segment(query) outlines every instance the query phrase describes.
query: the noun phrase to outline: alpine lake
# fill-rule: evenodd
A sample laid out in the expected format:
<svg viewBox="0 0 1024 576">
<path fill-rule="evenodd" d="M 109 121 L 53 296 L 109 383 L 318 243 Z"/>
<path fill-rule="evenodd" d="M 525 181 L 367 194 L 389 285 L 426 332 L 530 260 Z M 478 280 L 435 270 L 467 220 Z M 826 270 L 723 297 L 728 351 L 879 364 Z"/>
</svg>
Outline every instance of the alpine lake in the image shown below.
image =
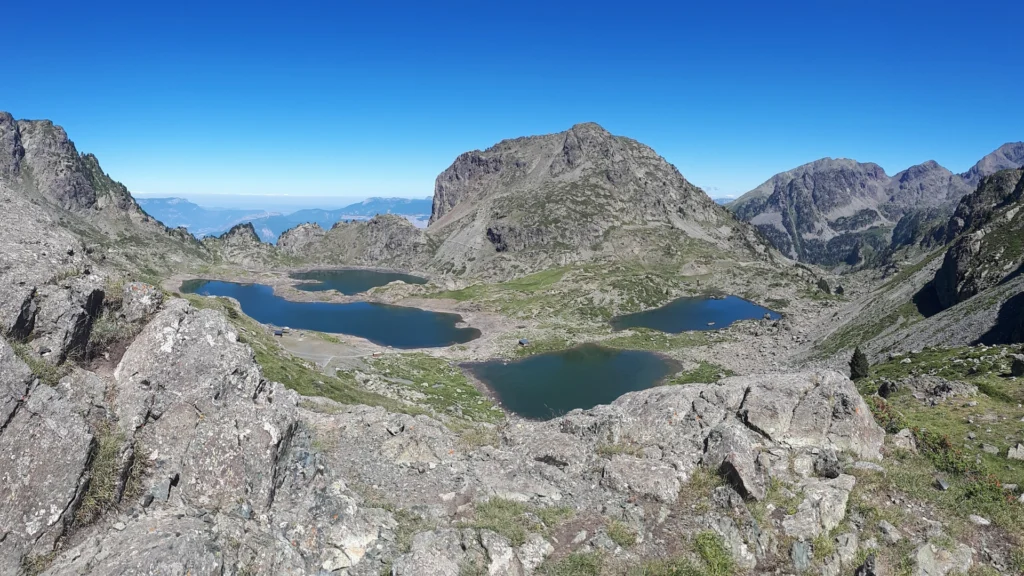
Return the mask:
<svg viewBox="0 0 1024 576">
<path fill-rule="evenodd" d="M 481 382 L 506 410 L 528 419 L 550 419 L 575 409 L 585 409 L 611 402 L 625 393 L 654 387 L 681 369 L 678 362 L 661 354 L 639 350 L 613 349 L 594 344 L 584 344 L 570 349 L 534 355 L 515 360 L 500 359 L 462 364 L 461 368 Z M 401 349 L 446 347 L 471 341 L 481 336 L 479 329 L 463 325 L 461 315 L 371 302 L 293 302 L 275 294 L 272 286 L 202 279 L 183 282 L 181 292 L 210 296 L 225 296 L 237 300 L 243 312 L 262 324 L 360 337 L 379 345 Z M 723 328 L 743 319 L 779 319 L 779 314 L 735 296 L 680 298 L 656 309 L 611 318 L 612 330 L 643 327 L 670 333 Z M 412 284 L 425 284 L 425 279 L 403 273 L 348 269 L 294 273 L 292 279 L 303 281 L 294 287 L 308 291 L 334 290 L 350 296 L 398 280 Z"/>
</svg>

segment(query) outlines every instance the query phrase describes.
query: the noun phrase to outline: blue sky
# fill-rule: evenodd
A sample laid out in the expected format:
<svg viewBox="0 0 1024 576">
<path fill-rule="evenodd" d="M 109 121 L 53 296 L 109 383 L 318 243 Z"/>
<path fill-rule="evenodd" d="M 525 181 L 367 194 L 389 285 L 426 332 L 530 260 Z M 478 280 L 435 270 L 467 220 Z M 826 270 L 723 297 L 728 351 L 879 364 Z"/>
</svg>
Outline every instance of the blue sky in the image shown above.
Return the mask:
<svg viewBox="0 0 1024 576">
<path fill-rule="evenodd" d="M 890 174 L 931 158 L 959 173 L 1004 142 L 1024 139 L 1024 65 L 1018 43 L 1024 19 L 1024 3 L 864 2 L 857 1 L 668 3 L 626 2 L 371 2 L 207 3 L 190 1 L 98 2 L 15 2 L 5 6 L 0 46 L 5 70 L 0 86 L 0 107 L 20 118 L 49 118 L 65 127 L 80 149 L 96 153 L 105 169 L 135 192 L 153 195 L 268 194 L 423 197 L 432 194 L 434 178 L 462 151 L 487 147 L 504 138 L 561 131 L 578 122 L 593 121 L 652 146 L 692 181 L 717 193 L 745 192 L 778 172 L 827 155 L 880 163 Z"/>
</svg>

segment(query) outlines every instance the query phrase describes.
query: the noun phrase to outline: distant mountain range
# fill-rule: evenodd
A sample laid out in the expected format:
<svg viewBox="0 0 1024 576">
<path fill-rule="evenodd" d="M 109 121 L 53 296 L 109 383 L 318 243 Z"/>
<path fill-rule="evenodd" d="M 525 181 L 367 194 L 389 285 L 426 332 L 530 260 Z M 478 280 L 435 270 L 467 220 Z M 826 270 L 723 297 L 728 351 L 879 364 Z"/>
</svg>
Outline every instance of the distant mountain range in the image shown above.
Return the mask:
<svg viewBox="0 0 1024 576">
<path fill-rule="evenodd" d="M 824 158 L 776 175 L 764 183 L 728 205 L 738 218 L 755 225 L 781 252 L 799 260 L 827 266 L 863 263 L 875 254 L 893 248 L 920 242 L 922 233 L 947 219 L 961 198 L 975 189 L 982 178 L 1002 170 L 1017 168 L 1024 164 L 1024 142 L 1006 144 L 984 157 L 964 174 L 955 174 L 933 161 L 913 166 L 890 177 L 879 165 L 847 159 Z"/>
<path fill-rule="evenodd" d="M 200 206 L 181 198 L 138 198 L 138 203 L 148 214 L 170 228 L 184 227 L 196 237 L 213 236 L 222 234 L 238 224 L 251 223 L 259 236 L 265 242 L 274 243 L 283 232 L 303 223 L 315 223 L 328 230 L 337 222 L 351 220 L 367 220 L 378 214 L 394 214 L 404 217 L 418 227 L 425 227 L 431 213 L 432 199 L 380 198 L 375 197 L 334 210 L 307 209 L 285 214 L 260 210 L 208 208 Z"/>
</svg>

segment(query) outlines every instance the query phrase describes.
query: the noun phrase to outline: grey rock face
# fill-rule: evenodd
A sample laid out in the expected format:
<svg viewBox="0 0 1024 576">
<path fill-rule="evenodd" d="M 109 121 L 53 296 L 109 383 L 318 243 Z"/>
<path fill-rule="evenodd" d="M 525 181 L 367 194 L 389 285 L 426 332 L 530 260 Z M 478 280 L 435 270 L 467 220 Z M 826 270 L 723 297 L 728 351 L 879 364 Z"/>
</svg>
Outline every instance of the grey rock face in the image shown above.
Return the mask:
<svg viewBox="0 0 1024 576">
<path fill-rule="evenodd" d="M 800 485 L 806 498 L 799 504 L 795 514 L 786 516 L 783 520 L 783 529 L 788 536 L 805 540 L 810 540 L 835 528 L 844 519 L 849 495 L 856 483 L 856 477 L 841 474 L 838 478 L 826 480 L 816 479 L 806 479 Z"/>
<path fill-rule="evenodd" d="M 1007 454 L 1007 458 L 1011 459 L 1020 460 L 1024 460 L 1024 444 L 1019 443 L 1014 447 L 1009 448 Z"/>
<path fill-rule="evenodd" d="M 0 154 L 5 157 L 0 166 L 0 176 L 12 181 L 19 181 L 64 209 L 73 210 L 83 210 L 93 207 L 96 202 L 96 193 L 85 176 L 80 157 L 63 129 L 47 120 L 35 121 L 13 121 L 9 114 L 4 113 L 0 123 Z"/>
<path fill-rule="evenodd" d="M 323 229 L 316 223 L 305 223 L 299 225 L 284 232 L 279 236 L 277 244 L 278 248 L 291 254 L 300 255 L 304 255 L 310 245 L 314 245 L 324 237 L 325 233 Z"/>
<path fill-rule="evenodd" d="M 33 343 L 37 350 L 43 347 L 50 348 L 54 352 L 53 361 L 62 362 L 69 357 L 80 357 L 85 353 L 94 318 L 99 314 L 105 295 L 102 288 L 102 280 L 95 276 L 88 275 L 73 279 L 62 285 L 45 285 L 39 288 L 36 294 L 39 310 L 34 320 L 32 334 L 35 339 Z"/>
<path fill-rule="evenodd" d="M 603 482 L 613 490 L 624 492 L 630 492 L 666 503 L 674 502 L 678 496 L 680 485 L 677 471 L 670 465 L 661 462 L 635 458 L 630 456 L 617 455 L 605 466 Z"/>
<path fill-rule="evenodd" d="M 985 178 L 976 191 L 963 199 L 947 225 L 945 241 L 953 243 L 945 253 L 942 266 L 936 273 L 934 280 L 935 293 L 942 308 L 949 308 L 999 283 L 1024 263 L 1024 256 L 1009 239 L 1018 237 L 1024 229 L 1024 214 L 1021 209 L 1021 203 L 1024 199 L 1024 170 L 1006 170 Z"/>
<path fill-rule="evenodd" d="M 93 437 L 83 418 L 73 410 L 72 405 L 53 389 L 38 383 L 34 384 L 26 366 L 16 358 L 6 342 L 0 339 L 0 417 L 0 459 L 4 464 L 0 470 L 0 483 L 4 494 L 0 507 L 0 572 L 15 573 L 24 556 L 46 555 L 71 523 L 74 511 L 72 507 L 87 482 L 87 467 L 91 457 Z"/>
<path fill-rule="evenodd" d="M 973 565 L 973 550 L 963 543 L 957 543 L 951 551 L 931 543 L 925 543 L 915 553 L 916 566 L 912 572 L 913 576 L 945 576 L 952 573 L 961 574 L 967 574 Z"/>
<path fill-rule="evenodd" d="M 154 286 L 141 282 L 130 282 L 123 287 L 122 306 L 119 313 L 128 322 L 139 322 L 150 317 L 158 310 L 163 301 L 163 293 Z"/>
<path fill-rule="evenodd" d="M 118 392 L 116 415 L 123 431 L 132 434 L 147 448 L 155 477 L 179 479 L 171 497 L 202 508 L 216 509 L 234 506 L 241 494 L 258 513 L 266 510 L 273 500 L 274 488 L 272 472 L 293 431 L 296 419 L 286 403 L 274 402 L 277 389 L 263 381 L 247 346 L 240 344 L 232 326 L 216 311 L 192 309 L 184 300 L 173 300 L 152 320 L 125 353 L 114 374 Z"/>
<path fill-rule="evenodd" d="M 903 429 L 894 435 L 893 442 L 894 446 L 907 451 L 917 453 L 916 441 L 912 432 L 908 429 Z"/>
</svg>

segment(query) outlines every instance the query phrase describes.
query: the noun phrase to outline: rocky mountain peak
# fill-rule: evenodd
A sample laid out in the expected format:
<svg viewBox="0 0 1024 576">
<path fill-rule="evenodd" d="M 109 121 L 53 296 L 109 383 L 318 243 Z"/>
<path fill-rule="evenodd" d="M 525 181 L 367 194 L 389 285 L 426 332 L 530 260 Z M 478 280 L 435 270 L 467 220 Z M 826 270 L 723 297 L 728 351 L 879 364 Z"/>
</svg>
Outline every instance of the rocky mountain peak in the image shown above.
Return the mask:
<svg viewBox="0 0 1024 576">
<path fill-rule="evenodd" d="M 962 176 L 971 187 L 977 186 L 983 177 L 993 174 L 1001 170 L 1024 167 L 1024 142 L 1011 142 L 1003 145 L 984 157 Z"/>
<path fill-rule="evenodd" d="M 256 232 L 254 227 L 250 221 L 233 226 L 229 231 L 218 237 L 218 239 L 226 241 L 245 242 L 260 242 L 259 236 Z"/>
<path fill-rule="evenodd" d="M 33 190 L 66 210 L 82 210 L 92 208 L 96 202 L 96 194 L 84 171 L 79 155 L 64 129 L 48 120 L 15 120 L 8 112 L 0 115 L 0 177 L 5 178 L 13 187 Z"/>
</svg>

